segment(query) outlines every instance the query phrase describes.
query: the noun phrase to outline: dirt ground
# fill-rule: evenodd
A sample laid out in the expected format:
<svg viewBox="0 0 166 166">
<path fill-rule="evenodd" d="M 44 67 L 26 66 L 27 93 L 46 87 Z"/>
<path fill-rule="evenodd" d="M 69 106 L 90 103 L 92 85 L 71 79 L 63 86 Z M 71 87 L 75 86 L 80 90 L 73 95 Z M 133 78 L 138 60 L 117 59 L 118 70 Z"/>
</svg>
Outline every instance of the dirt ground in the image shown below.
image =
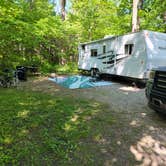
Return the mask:
<svg viewBox="0 0 166 166">
<path fill-rule="evenodd" d="M 96 158 L 93 159 L 97 161 L 95 165 L 154 165 L 152 166 L 162 165 L 162 166 L 166 165 L 166 116 L 161 115 L 150 109 L 147 105 L 147 101 L 145 95 L 145 89 L 134 88 L 127 83 L 121 83 L 115 82 L 112 86 L 107 86 L 84 89 L 78 89 L 72 90 L 61 87 L 50 81 L 49 82 L 47 77 L 41 77 L 37 79 L 31 79 L 28 81 L 20 84 L 19 89 L 24 88 L 22 89 L 30 88 L 36 91 L 40 91 L 44 93 L 49 93 L 56 96 L 57 95 L 74 97 L 79 98 L 84 98 L 90 101 L 91 100 L 106 104 L 112 116 L 116 117 L 117 121 L 112 127 L 102 126 L 103 130 L 102 136 L 99 142 L 94 142 L 92 141 L 88 142 L 88 140 L 84 142 L 84 146 L 88 146 L 94 148 L 91 153 L 95 153 L 94 152 L 97 145 L 101 151 L 96 151 Z M 83 165 L 87 165 L 83 158 Z M 86 158 L 87 154 L 82 156 Z M 74 162 L 77 163 L 77 160 Z"/>
</svg>

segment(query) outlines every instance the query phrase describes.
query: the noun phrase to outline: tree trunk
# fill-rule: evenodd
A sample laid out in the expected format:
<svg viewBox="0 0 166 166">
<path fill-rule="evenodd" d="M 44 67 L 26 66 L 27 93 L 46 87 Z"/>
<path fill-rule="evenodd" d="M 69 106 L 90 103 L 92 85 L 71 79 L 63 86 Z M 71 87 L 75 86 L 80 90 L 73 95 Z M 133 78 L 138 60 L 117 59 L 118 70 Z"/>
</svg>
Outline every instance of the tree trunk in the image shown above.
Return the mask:
<svg viewBox="0 0 166 166">
<path fill-rule="evenodd" d="M 61 12 L 62 21 L 63 20 L 65 20 L 66 14 L 65 8 L 66 6 L 66 0 L 60 0 Z"/>
<path fill-rule="evenodd" d="M 166 22 L 166 10 L 163 15 L 163 18 L 165 24 Z"/>
<path fill-rule="evenodd" d="M 132 21 L 132 32 L 136 32 L 140 30 L 140 19 L 138 15 L 138 7 L 139 9 L 142 8 L 143 0 L 133 0 L 133 6 Z"/>
</svg>

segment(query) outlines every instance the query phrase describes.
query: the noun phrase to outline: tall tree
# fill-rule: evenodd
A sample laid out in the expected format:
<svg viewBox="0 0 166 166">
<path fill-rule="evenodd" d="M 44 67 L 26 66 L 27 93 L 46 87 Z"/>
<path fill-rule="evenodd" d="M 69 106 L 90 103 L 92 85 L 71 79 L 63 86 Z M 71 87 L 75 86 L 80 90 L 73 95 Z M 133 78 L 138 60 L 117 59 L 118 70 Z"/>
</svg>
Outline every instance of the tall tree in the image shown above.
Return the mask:
<svg viewBox="0 0 166 166">
<path fill-rule="evenodd" d="M 60 0 L 61 14 L 62 20 L 65 20 L 66 14 L 66 9 L 65 11 L 66 4 L 66 0 Z"/>
<path fill-rule="evenodd" d="M 136 32 L 140 30 L 140 18 L 138 12 L 139 14 L 138 10 L 141 9 L 142 9 L 143 5 L 143 0 L 133 0 L 133 8 L 132 12 L 133 10 L 132 15 L 132 32 Z"/>
<path fill-rule="evenodd" d="M 138 16 L 138 6 L 139 0 L 133 0 L 133 7 L 132 20 L 132 32 L 135 32 L 139 30 Z"/>
<path fill-rule="evenodd" d="M 111 1 L 103 0 L 104 1 L 98 0 L 90 0 L 92 1 L 87 0 L 81 1 L 77 1 L 73 0 L 72 3 L 72 12 L 71 14 L 70 12 L 69 19 L 72 24 L 72 25 L 76 27 L 76 30 L 81 41 L 81 42 L 89 40 L 89 41 L 92 40 L 104 37 L 105 35 L 112 34 L 116 34 L 115 30 L 117 27 L 115 28 L 115 22 L 119 21 L 115 19 L 117 18 L 116 15 L 117 13 L 115 4 Z"/>
<path fill-rule="evenodd" d="M 49 4 L 47 0 L 37 0 L 19 1 L 12 1 L 6 2 L 6 0 L 2 0 L 0 3 L 1 12 L 0 17 L 0 39 L 1 37 L 0 44 L 0 65 L 4 63 L 4 65 L 9 62 L 13 64 L 14 66 L 20 63 L 21 65 L 25 64 L 40 63 L 40 60 L 43 60 L 43 63 L 51 62 L 50 59 L 56 59 L 59 55 L 59 47 L 62 45 L 57 45 L 62 41 L 66 41 L 63 37 L 63 30 L 62 26 L 61 21 L 58 16 L 53 14 L 53 6 Z M 10 63 L 6 65 L 12 66 Z"/>
</svg>

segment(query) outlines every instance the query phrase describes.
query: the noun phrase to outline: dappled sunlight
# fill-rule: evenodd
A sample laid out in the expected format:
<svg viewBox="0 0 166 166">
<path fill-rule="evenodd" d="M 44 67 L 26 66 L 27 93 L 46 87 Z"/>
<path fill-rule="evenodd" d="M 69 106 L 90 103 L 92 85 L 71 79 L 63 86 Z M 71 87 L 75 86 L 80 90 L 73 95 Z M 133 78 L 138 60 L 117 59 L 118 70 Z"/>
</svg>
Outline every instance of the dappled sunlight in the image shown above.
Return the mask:
<svg viewBox="0 0 166 166">
<path fill-rule="evenodd" d="M 38 79 L 33 80 L 33 83 L 38 83 L 44 81 L 45 81 L 49 78 L 45 77 L 38 77 Z"/>
<path fill-rule="evenodd" d="M 25 136 L 29 134 L 29 130 L 25 129 L 22 129 L 19 134 L 19 136 Z"/>
<path fill-rule="evenodd" d="M 64 158 L 64 154 L 68 158 L 69 153 L 74 151 L 80 138 L 85 138 L 89 131 L 89 127 L 88 123 L 91 123 L 91 119 L 93 122 L 95 117 L 98 112 L 103 110 L 103 106 L 99 103 L 94 101 L 81 100 L 73 97 L 73 96 L 68 97 L 56 96 L 52 96 L 45 94 L 37 92 L 37 93 L 30 91 L 18 91 L 14 89 L 7 94 L 5 90 L 2 95 L 4 97 L 6 94 L 6 99 L 10 98 L 13 99 L 13 96 L 17 96 L 11 102 L 12 105 L 5 105 L 5 109 L 1 110 L 6 116 L 5 118 L 1 113 L 1 117 L 3 132 L 2 146 L 5 150 L 1 153 L 4 155 L 3 161 L 6 156 L 10 156 L 14 161 L 16 157 L 12 155 L 17 153 L 16 161 L 22 160 L 22 156 L 27 162 L 33 156 L 38 159 L 38 156 L 43 156 L 43 151 L 48 157 L 46 158 L 52 159 L 54 154 L 59 155 L 58 159 Z M 12 146 L 10 153 L 8 155 L 8 145 Z M 105 139 L 100 139 L 99 142 L 104 143 Z M 102 152 L 103 154 L 105 150 L 103 148 Z M 9 158 L 7 162 L 10 162 L 10 158 Z M 6 110 L 8 111 L 6 115 Z M 35 154 L 31 154 L 34 152 Z"/>
<path fill-rule="evenodd" d="M 103 165 L 106 166 L 111 166 L 119 161 L 118 160 L 117 158 L 114 158 L 110 160 L 106 160 Z"/>
<path fill-rule="evenodd" d="M 96 108 L 100 107 L 100 104 L 98 103 L 92 103 L 91 107 L 90 105 L 87 105 L 86 109 L 83 109 L 79 107 L 79 108 L 72 112 L 74 112 L 74 116 L 73 114 L 70 119 L 66 122 L 64 126 L 64 130 L 67 131 L 77 130 L 77 126 L 80 125 L 85 124 L 86 122 L 91 120 L 94 115 L 100 111 L 102 110 Z"/>
<path fill-rule="evenodd" d="M 100 106 L 100 104 L 101 103 L 95 102 L 94 103 L 93 102 L 91 106 L 96 107 Z"/>
<path fill-rule="evenodd" d="M 144 117 L 148 114 L 145 113 L 141 113 L 141 116 Z"/>
<path fill-rule="evenodd" d="M 71 119 L 72 122 L 78 121 L 77 120 L 79 116 L 78 115 L 74 115 Z"/>
<path fill-rule="evenodd" d="M 108 141 L 100 134 L 98 134 L 94 136 L 93 139 L 93 140 L 99 144 L 108 144 Z"/>
<path fill-rule="evenodd" d="M 70 131 L 72 128 L 71 124 L 66 123 L 64 127 L 65 132 L 66 131 Z"/>
<path fill-rule="evenodd" d="M 86 116 L 83 118 L 84 120 L 85 121 L 91 120 L 92 117 L 90 116 Z"/>
<path fill-rule="evenodd" d="M 99 109 L 92 109 L 91 115 L 94 115 L 102 110 Z"/>
<path fill-rule="evenodd" d="M 101 153 L 105 154 L 108 153 L 108 152 L 107 148 L 101 148 L 101 151 L 100 149 Z"/>
<path fill-rule="evenodd" d="M 12 137 L 5 137 L 3 141 L 3 143 L 7 145 L 11 144 L 13 140 Z"/>
<path fill-rule="evenodd" d="M 166 148 L 164 143 L 163 145 L 160 141 L 156 140 L 149 135 L 144 135 L 146 136 L 142 137 L 140 141 L 138 141 L 136 145 L 134 145 L 130 146 L 130 150 L 133 155 L 134 155 L 136 160 L 142 162 L 141 166 L 142 165 L 148 166 L 151 165 L 164 165 L 166 162 Z"/>
<path fill-rule="evenodd" d="M 131 87 L 128 86 L 124 87 L 120 87 L 119 89 L 123 91 L 132 92 L 136 92 L 140 91 L 140 89 L 136 87 Z"/>
<path fill-rule="evenodd" d="M 52 94 L 56 92 L 59 92 L 60 91 L 60 87 L 55 84 L 52 82 L 48 80 L 48 77 L 39 77 L 35 79 L 28 79 L 28 81 L 26 82 L 21 82 L 20 87 L 19 85 L 19 89 L 27 89 L 31 88 L 31 90 L 36 91 L 41 91 L 45 93 L 49 93 Z"/>
<path fill-rule="evenodd" d="M 121 145 L 121 141 L 117 141 L 117 145 Z"/>
<path fill-rule="evenodd" d="M 55 105 L 56 103 L 56 101 L 54 100 L 48 100 L 48 104 Z"/>
<path fill-rule="evenodd" d="M 94 97 L 90 99 L 85 100 L 78 96 L 84 91 L 80 91 L 76 96 L 74 92 L 64 91 L 62 90 L 59 94 L 53 95 L 47 95 L 47 84 L 43 85 L 44 81 L 41 88 L 38 84 L 34 85 L 39 88 L 42 92 L 23 91 L 12 93 L 10 93 L 10 97 L 13 98 L 13 94 L 18 94 L 17 101 L 9 110 L 15 110 L 11 112 L 13 116 L 7 117 L 9 123 L 4 128 L 9 131 L 5 133 L 4 137 L 9 137 L 8 132 L 13 138 L 13 142 L 11 138 L 12 150 L 10 154 L 16 153 L 20 155 L 16 158 L 17 162 L 23 158 L 19 156 L 24 156 L 25 161 L 29 161 L 29 158 L 35 157 L 43 162 L 45 159 L 52 160 L 56 154 L 57 155 L 57 159 L 62 161 L 67 156 L 67 160 L 75 160 L 74 155 L 76 154 L 79 162 L 83 157 L 87 163 L 92 160 L 103 163 L 101 165 L 105 163 L 108 165 L 118 164 L 124 162 L 129 155 L 132 156 L 129 150 L 128 147 L 131 139 L 135 138 L 140 131 L 137 127 L 139 120 L 135 117 L 128 120 L 130 121 L 123 121 L 119 114 L 114 114 L 112 107 L 110 108 L 107 104 L 101 104 L 96 98 L 98 91 L 92 91 Z M 141 118 L 146 116 L 145 110 L 140 110 L 139 115 Z M 107 95 L 106 90 L 112 95 L 110 89 L 106 89 L 105 93 L 101 94 L 103 97 L 104 101 Z M 129 131 L 133 130 L 131 134 L 135 132 L 132 137 L 128 136 L 128 127 Z M 127 153 L 122 155 L 121 154 L 121 149 Z M 131 94 L 131 92 L 125 91 L 121 93 Z M 123 138 L 128 141 L 129 144 L 125 144 Z M 52 88 L 48 89 L 48 93 L 52 91 Z M 89 93 L 87 93 L 85 97 L 89 97 Z M 8 149 L 6 148 L 4 153 L 5 155 Z M 5 143 L 3 147 L 8 147 Z M 113 103 L 114 100 L 108 99 Z M 114 90 L 116 94 L 118 89 Z M 133 156 L 131 161 L 135 160 Z M 153 127 L 149 127 L 149 131 Z M 47 157 L 43 159 L 43 155 Z M 97 159 L 99 155 L 101 158 Z M 123 132 L 127 132 L 124 135 Z M 23 147 L 25 147 L 25 153 Z M 13 118 L 15 122 L 13 123 Z M 10 140 L 5 142 L 10 142 Z"/>
<path fill-rule="evenodd" d="M 151 131 L 153 131 L 158 130 L 158 129 L 152 126 L 150 126 L 147 128 Z"/>
<path fill-rule="evenodd" d="M 22 102 L 17 103 L 22 106 L 28 106 L 30 104 L 28 103 L 23 102 L 25 103 Z"/>
<path fill-rule="evenodd" d="M 24 111 L 19 111 L 17 115 L 17 117 L 22 118 L 27 118 L 30 111 L 28 110 L 22 110 Z"/>
<path fill-rule="evenodd" d="M 74 112 L 78 114 L 81 114 L 84 110 L 80 107 L 78 107 Z"/>
<path fill-rule="evenodd" d="M 132 120 L 130 123 L 130 124 L 132 127 L 136 127 L 140 126 L 140 122 L 139 124 L 138 120 Z"/>
</svg>

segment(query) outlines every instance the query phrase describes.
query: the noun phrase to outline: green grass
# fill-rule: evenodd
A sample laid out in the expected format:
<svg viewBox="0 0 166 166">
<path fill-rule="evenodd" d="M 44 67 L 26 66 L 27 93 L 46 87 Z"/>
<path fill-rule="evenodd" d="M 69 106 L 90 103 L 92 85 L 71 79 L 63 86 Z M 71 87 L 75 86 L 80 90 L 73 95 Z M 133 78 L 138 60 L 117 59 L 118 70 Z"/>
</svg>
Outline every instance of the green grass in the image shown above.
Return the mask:
<svg viewBox="0 0 166 166">
<path fill-rule="evenodd" d="M 63 98 L 56 96 L 51 96 L 47 94 L 43 94 L 38 92 L 22 91 L 14 89 L 0 89 L 0 165 L 55 165 L 60 164 L 65 165 L 65 163 L 72 163 L 75 152 L 79 150 L 80 146 L 80 141 L 89 136 L 91 132 L 95 139 L 100 139 L 100 134 L 98 133 L 102 130 L 99 126 L 98 130 L 94 130 L 94 133 L 92 132 L 94 128 L 96 126 L 103 120 L 101 115 L 100 118 L 96 118 L 97 114 L 103 111 L 104 107 L 99 104 L 99 103 L 64 97 Z M 112 121 L 110 117 L 109 120 L 105 122 L 111 125 Z"/>
</svg>

